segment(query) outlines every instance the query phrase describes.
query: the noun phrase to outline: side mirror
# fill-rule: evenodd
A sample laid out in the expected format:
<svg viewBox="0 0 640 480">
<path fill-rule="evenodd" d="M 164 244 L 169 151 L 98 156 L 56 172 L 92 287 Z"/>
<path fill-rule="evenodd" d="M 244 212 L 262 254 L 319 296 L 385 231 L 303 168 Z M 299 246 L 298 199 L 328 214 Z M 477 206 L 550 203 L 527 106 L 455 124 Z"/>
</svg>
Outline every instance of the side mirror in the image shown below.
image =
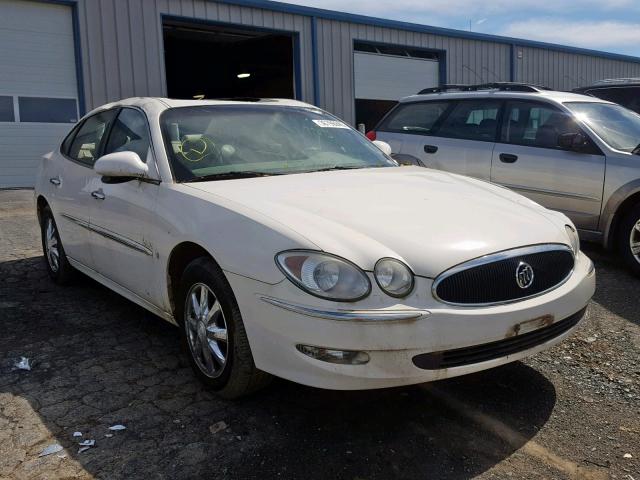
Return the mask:
<svg viewBox="0 0 640 480">
<path fill-rule="evenodd" d="M 374 140 L 372 143 L 388 156 L 391 156 L 392 151 L 391 146 L 387 143 L 383 141 L 378 140 Z"/>
<path fill-rule="evenodd" d="M 120 152 L 116 152 L 102 156 L 96 162 L 94 166 L 96 173 L 102 176 L 116 178 L 145 178 L 148 174 L 148 166 L 142 161 L 137 153 L 129 151 L 124 151 Z"/>
<path fill-rule="evenodd" d="M 558 137 L 558 146 L 564 149 L 578 151 L 588 145 L 588 141 L 584 134 L 577 132 L 579 133 L 570 133 L 560 134 Z"/>
</svg>

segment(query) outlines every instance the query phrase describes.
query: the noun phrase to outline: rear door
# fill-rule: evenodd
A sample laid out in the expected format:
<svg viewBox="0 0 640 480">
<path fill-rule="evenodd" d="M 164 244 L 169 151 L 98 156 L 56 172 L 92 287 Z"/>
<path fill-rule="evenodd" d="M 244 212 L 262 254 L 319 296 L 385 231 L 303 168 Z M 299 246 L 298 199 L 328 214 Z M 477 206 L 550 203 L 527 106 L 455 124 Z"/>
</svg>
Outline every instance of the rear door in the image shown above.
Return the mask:
<svg viewBox="0 0 640 480">
<path fill-rule="evenodd" d="M 386 118 L 380 128 L 379 139 L 390 142 L 393 152 L 411 155 L 419 159 L 427 167 L 475 177 L 488 180 L 490 178 L 492 153 L 497 134 L 498 123 L 502 102 L 498 100 L 488 99 L 457 100 L 414 103 L 399 108 Z"/>
<path fill-rule="evenodd" d="M 590 141 L 588 146 L 579 152 L 562 149 L 558 144 L 559 135 L 569 133 L 582 133 L 588 138 L 569 114 L 554 105 L 543 102 L 515 100 L 507 103 L 499 141 L 496 145 L 492 161 L 491 180 L 514 190 L 551 209 L 562 211 L 581 229 L 597 229 L 602 199 L 605 165 L 605 157 L 595 144 Z"/>
</svg>

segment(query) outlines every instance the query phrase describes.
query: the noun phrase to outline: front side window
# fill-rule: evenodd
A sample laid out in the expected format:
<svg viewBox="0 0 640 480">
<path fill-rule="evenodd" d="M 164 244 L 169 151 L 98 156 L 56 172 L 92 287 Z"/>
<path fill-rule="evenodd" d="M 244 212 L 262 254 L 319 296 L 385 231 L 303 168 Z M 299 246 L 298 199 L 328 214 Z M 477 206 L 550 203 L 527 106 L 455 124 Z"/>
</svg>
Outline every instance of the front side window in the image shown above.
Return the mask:
<svg viewBox="0 0 640 480">
<path fill-rule="evenodd" d="M 568 102 L 564 104 L 575 114 L 578 119 L 586 124 L 606 143 L 612 148 L 627 152 L 640 153 L 640 115 L 619 105 L 591 102 Z"/>
<path fill-rule="evenodd" d="M 568 114 L 552 106 L 534 102 L 518 101 L 508 103 L 501 134 L 501 142 L 506 143 L 543 148 L 560 149 L 559 136 L 563 134 L 578 133 L 580 129 L 573 118 Z"/>
<path fill-rule="evenodd" d="M 474 101 L 460 101 L 446 118 L 436 134 L 443 137 L 483 141 L 495 141 L 498 122 L 498 115 L 501 105 L 499 101 L 488 100 Z"/>
<path fill-rule="evenodd" d="M 412 103 L 402 104 L 390 114 L 384 121 L 378 130 L 402 133 L 430 134 L 435 124 L 446 110 L 449 104 L 448 102 L 422 102 L 418 103 Z"/>
<path fill-rule="evenodd" d="M 142 161 L 146 162 L 150 146 L 149 130 L 146 118 L 140 111 L 130 108 L 123 108 L 115 121 L 110 133 L 104 154 L 125 151 L 131 151 L 137 153 Z"/>
<path fill-rule="evenodd" d="M 288 174 L 327 170 L 398 166 L 396 162 L 385 155 L 362 135 L 341 121 L 315 108 L 246 105 L 205 105 L 201 106 L 168 109 L 161 115 L 161 126 L 169 159 L 174 175 L 178 181 L 195 181 L 254 176 Z"/>
<path fill-rule="evenodd" d="M 83 122 L 65 154 L 75 160 L 89 166 L 93 166 L 101 149 L 105 138 L 104 136 L 115 116 L 116 110 L 111 110 L 98 113 L 88 118 Z"/>
</svg>

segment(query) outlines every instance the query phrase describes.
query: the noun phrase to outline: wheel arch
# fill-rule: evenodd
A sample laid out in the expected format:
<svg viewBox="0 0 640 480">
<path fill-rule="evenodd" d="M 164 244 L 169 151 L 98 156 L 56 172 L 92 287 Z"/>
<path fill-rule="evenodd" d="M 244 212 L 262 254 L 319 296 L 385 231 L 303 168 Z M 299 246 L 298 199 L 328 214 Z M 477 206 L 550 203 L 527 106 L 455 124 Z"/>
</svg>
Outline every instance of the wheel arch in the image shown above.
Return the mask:
<svg viewBox="0 0 640 480">
<path fill-rule="evenodd" d="M 602 215 L 604 224 L 604 245 L 608 250 L 615 245 L 615 241 L 619 225 L 621 220 L 634 205 L 640 203 L 640 178 L 618 189 L 610 198 L 606 205 Z"/>
<path fill-rule="evenodd" d="M 189 263 L 198 258 L 205 257 L 211 259 L 216 265 L 220 266 L 211 253 L 207 249 L 196 243 L 191 241 L 183 241 L 173 248 L 168 258 L 166 276 L 167 274 L 167 292 L 170 304 L 171 312 L 175 313 L 175 298 L 178 292 L 177 290 L 182 274 Z"/>
</svg>

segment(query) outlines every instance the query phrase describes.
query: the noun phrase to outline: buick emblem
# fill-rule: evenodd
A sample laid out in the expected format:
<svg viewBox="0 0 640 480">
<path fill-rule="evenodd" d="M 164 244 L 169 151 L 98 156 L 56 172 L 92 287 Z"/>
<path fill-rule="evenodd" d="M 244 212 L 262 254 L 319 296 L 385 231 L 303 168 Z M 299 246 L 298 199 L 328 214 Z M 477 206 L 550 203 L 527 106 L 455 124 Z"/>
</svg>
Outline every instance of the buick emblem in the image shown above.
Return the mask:
<svg viewBox="0 0 640 480">
<path fill-rule="evenodd" d="M 534 278 L 534 272 L 532 267 L 528 263 L 521 261 L 518 265 L 516 269 L 516 282 L 520 289 L 527 289 L 532 285 Z"/>
</svg>

